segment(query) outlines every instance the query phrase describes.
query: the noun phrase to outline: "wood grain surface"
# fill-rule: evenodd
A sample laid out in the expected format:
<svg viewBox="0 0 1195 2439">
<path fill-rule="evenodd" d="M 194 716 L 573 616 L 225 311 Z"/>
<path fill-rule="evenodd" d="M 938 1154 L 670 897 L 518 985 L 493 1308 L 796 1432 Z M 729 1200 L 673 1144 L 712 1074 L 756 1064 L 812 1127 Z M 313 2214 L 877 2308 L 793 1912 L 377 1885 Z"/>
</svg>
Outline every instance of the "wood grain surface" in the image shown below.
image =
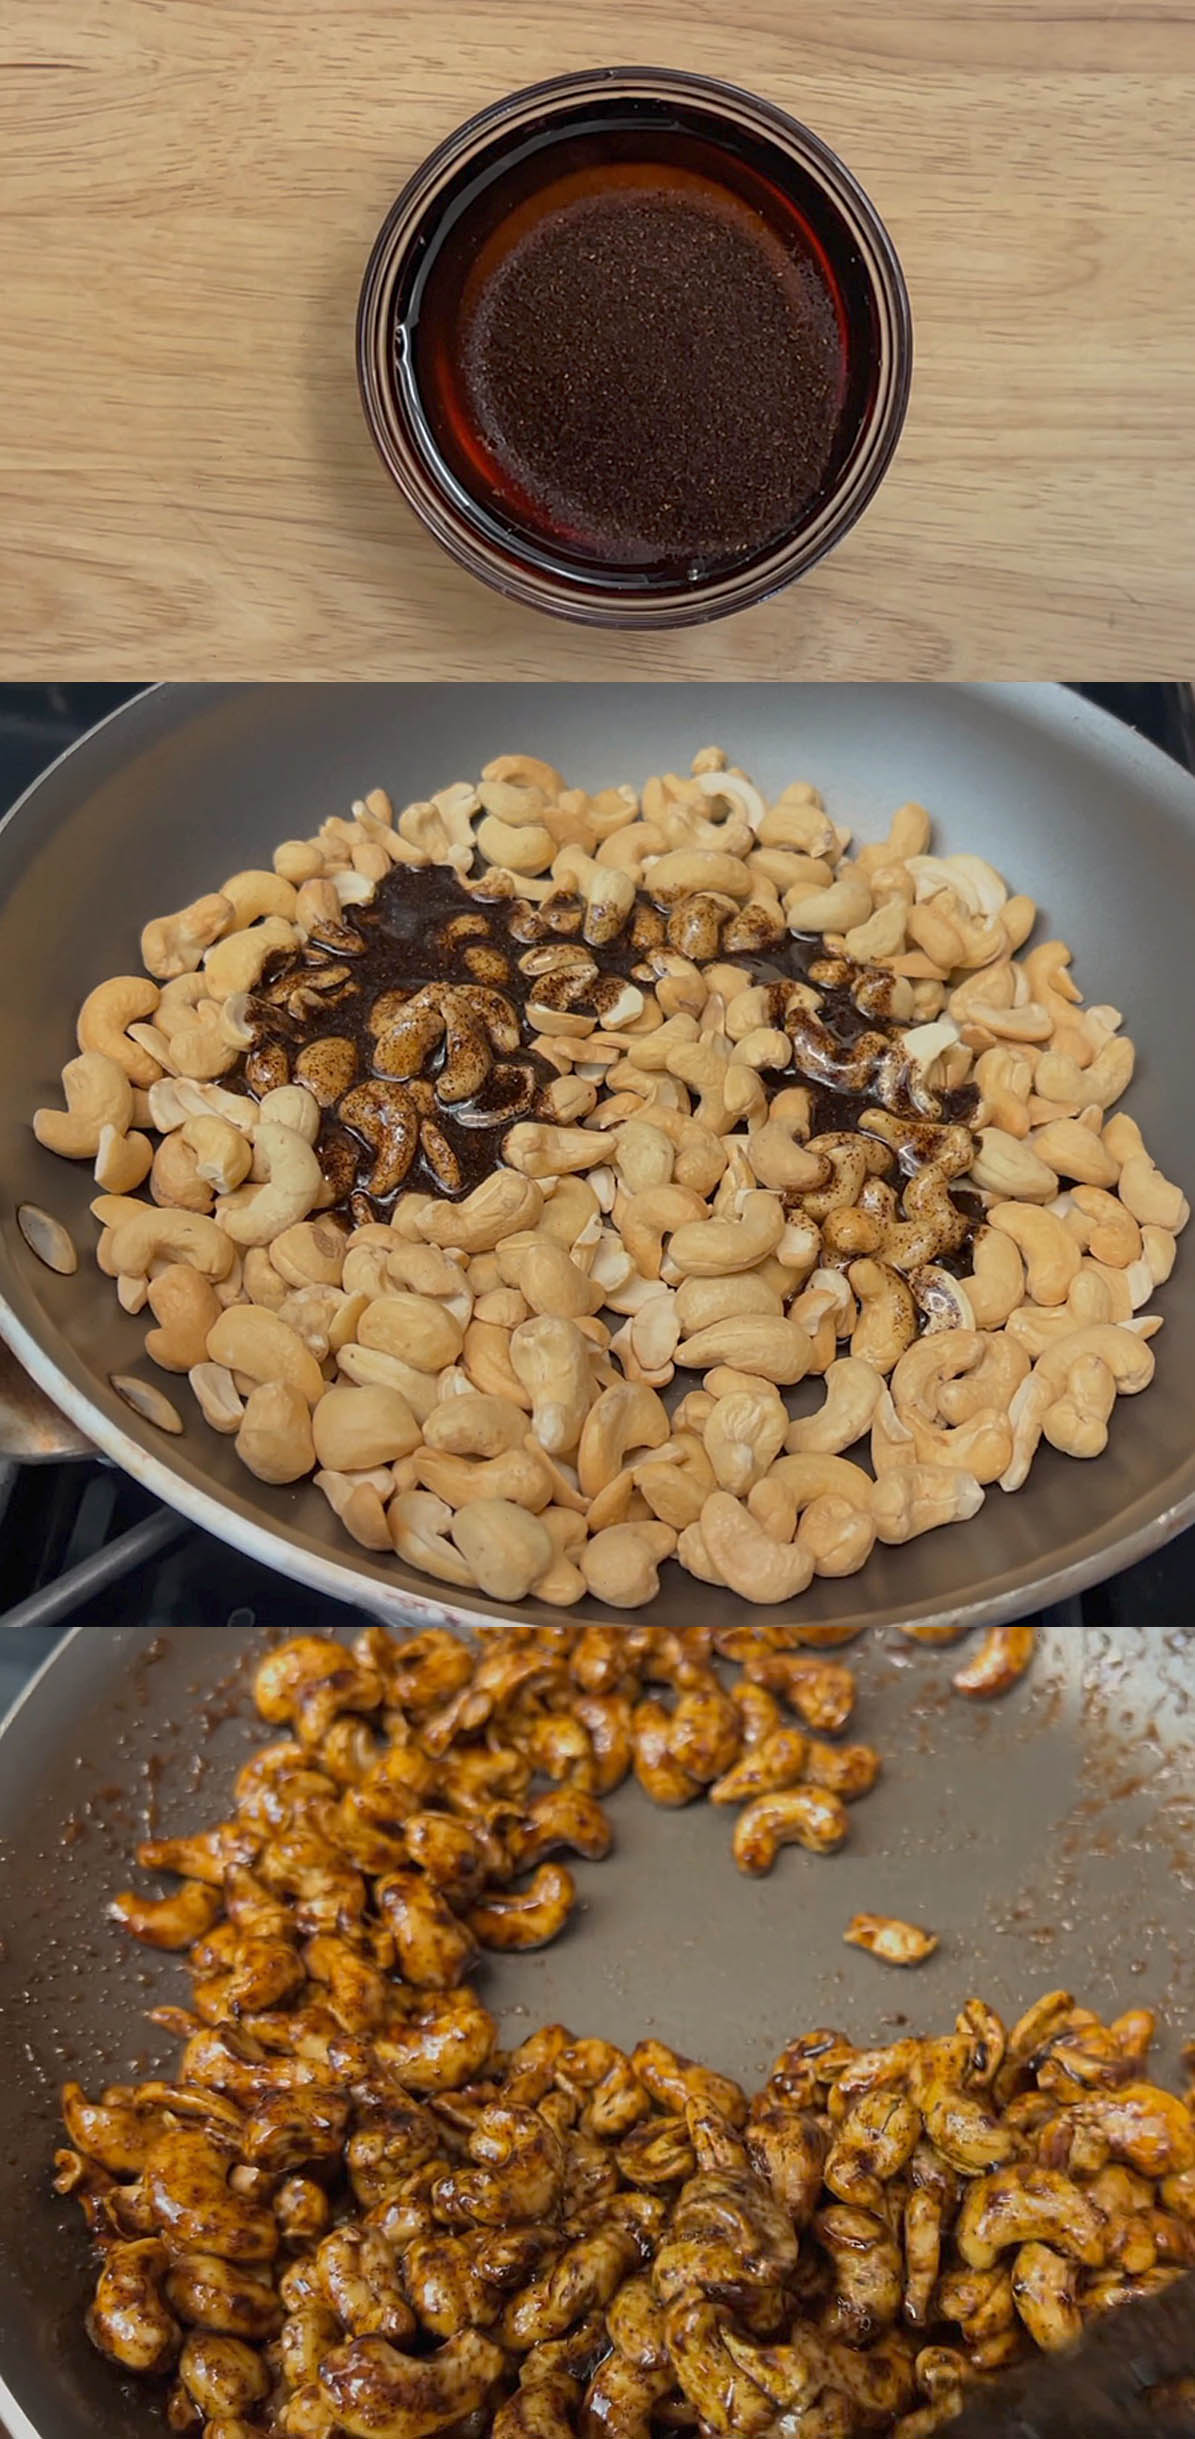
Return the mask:
<svg viewBox="0 0 1195 2439">
<path fill-rule="evenodd" d="M 52 0 L 0 0 L 0 676 L 458 676 L 1176 676 L 1195 650 L 1195 236 L 1189 149 L 1195 118 L 1195 10 L 1191 0 L 821 0 L 462 0 Z M 918 365 L 904 443 L 880 496 L 837 554 L 792 591 L 727 623 L 661 638 L 600 637 L 506 605 L 452 566 L 391 491 L 360 421 L 352 359 L 356 289 L 373 234 L 395 192 L 434 141 L 510 87 L 556 71 L 624 59 L 727 74 L 804 117 L 850 161 L 890 223 L 914 299 Z"/>
</svg>

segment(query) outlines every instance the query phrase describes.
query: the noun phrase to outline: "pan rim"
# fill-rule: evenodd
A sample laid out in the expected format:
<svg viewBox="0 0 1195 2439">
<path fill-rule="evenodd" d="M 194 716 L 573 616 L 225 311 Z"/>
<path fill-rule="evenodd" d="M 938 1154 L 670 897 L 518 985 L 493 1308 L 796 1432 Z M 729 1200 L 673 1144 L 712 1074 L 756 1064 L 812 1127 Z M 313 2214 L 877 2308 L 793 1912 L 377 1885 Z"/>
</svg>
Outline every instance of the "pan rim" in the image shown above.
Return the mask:
<svg viewBox="0 0 1195 2439">
<path fill-rule="evenodd" d="M 375 1573 L 363 1553 L 338 1555 L 314 1547 L 284 1521 L 267 1524 L 189 1478 L 131 1434 L 81 1388 L 15 1312 L 0 1287 L 0 1333 L 33 1379 L 98 1448 L 187 1521 L 276 1572 L 290 1575 L 319 1593 L 392 1623 L 444 1622 L 464 1631 L 480 1622 L 516 1622 L 522 1612 L 475 1595 L 467 1605 L 441 1597 L 446 1586 L 425 1592 Z M 1055 1606 L 1154 1552 L 1195 1520 L 1195 1451 L 1179 1461 L 1159 1488 L 1161 1503 L 1153 1514 L 1110 1533 L 1097 1530 L 1093 1547 L 1044 1571 L 1030 1560 L 996 1589 L 943 1605 L 932 1595 L 891 1608 L 890 1624 L 993 1625 Z M 1195 783 L 1159 748 L 1101 708 L 1067 691 L 1062 682 L 991 681 L 946 684 L 950 696 L 1014 712 L 1038 725 L 1065 727 L 1076 743 L 1093 740 L 1129 768 L 1192 788 L 1195 805 Z M 0 837 L 46 782 L 99 734 L 152 701 L 193 695 L 265 692 L 266 684 L 230 681 L 208 688 L 174 680 L 150 683 L 75 740 L 31 782 L 0 821 Z M 625 681 L 580 681 L 573 686 L 613 691 Z M 872 1606 L 841 1623 L 875 1623 Z"/>
</svg>

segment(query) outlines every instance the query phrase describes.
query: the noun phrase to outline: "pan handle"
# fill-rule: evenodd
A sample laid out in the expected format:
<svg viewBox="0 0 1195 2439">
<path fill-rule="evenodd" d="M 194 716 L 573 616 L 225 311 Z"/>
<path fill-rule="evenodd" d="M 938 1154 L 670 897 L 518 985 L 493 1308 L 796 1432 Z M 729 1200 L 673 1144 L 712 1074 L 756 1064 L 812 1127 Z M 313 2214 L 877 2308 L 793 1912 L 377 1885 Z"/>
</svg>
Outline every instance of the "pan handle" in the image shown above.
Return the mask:
<svg viewBox="0 0 1195 2439">
<path fill-rule="evenodd" d="M 76 1425 L 64 1417 L 24 1370 L 4 1340 L 0 1338 L 0 1460 L 33 1463 L 97 1457 L 97 1452 Z"/>
</svg>

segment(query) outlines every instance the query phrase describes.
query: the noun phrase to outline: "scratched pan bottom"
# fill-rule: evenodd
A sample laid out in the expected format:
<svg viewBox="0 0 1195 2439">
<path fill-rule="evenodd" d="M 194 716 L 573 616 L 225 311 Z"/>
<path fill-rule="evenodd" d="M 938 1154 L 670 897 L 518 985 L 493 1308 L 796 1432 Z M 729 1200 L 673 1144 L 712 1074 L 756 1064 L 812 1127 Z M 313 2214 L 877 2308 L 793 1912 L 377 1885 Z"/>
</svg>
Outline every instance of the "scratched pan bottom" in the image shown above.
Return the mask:
<svg viewBox="0 0 1195 2439">
<path fill-rule="evenodd" d="M 1158 2065 L 1170 2074 L 1195 2020 L 1190 1928 L 1195 1885 L 1195 1645 L 1189 1633 L 1046 1628 L 1031 1677 L 1002 1702 L 974 1708 L 949 1691 L 957 1653 L 914 1649 L 889 1629 L 849 1649 L 861 1690 L 852 1732 L 878 1744 L 885 1772 L 877 1791 L 853 1812 L 851 1843 L 830 1860 L 787 1851 L 768 1880 L 745 1881 L 731 1863 L 729 1814 L 703 1803 L 676 1814 L 656 1809 L 630 1784 L 610 1799 L 617 1849 L 606 1863 L 575 1866 L 582 1901 L 563 1939 L 539 1956 L 488 1963 L 480 1987 L 513 2040 L 548 2019 L 628 2045 L 649 2032 L 754 2086 L 785 2038 L 825 2022 L 862 2041 L 946 2027 L 966 1995 L 978 1991 L 1010 2017 L 1044 1989 L 1064 1984 L 1103 2013 L 1150 2003 L 1163 2019 Z M 156 1644 L 147 1629 L 77 1632 L 58 1649 L 0 1733 L 0 2412 L 14 2439 L 141 2439 L 163 2428 L 151 2392 L 122 2384 L 91 2350 L 80 2324 L 91 2281 L 79 2213 L 48 2190 L 59 2082 L 125 2080 L 174 2054 L 142 2019 L 148 2005 L 187 1993 L 183 1966 L 130 1944 L 103 1915 L 151 1818 L 168 1833 L 218 1818 L 244 1754 L 267 1734 L 250 1712 L 249 1676 L 266 1638 L 234 1629 L 182 1628 Z M 842 1927 L 856 1909 L 904 1914 L 938 1931 L 942 1950 L 917 1972 L 900 1974 L 842 1945 Z"/>
</svg>

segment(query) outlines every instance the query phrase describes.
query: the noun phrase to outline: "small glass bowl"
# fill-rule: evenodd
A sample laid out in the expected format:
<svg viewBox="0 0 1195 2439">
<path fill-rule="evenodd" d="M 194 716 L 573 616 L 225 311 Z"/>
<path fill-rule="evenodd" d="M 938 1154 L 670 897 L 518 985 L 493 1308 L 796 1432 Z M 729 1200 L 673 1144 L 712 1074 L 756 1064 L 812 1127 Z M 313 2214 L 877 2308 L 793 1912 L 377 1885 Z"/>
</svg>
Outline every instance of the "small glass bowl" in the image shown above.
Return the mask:
<svg viewBox="0 0 1195 2439">
<path fill-rule="evenodd" d="M 893 244 L 869 199 L 842 161 L 807 128 L 763 100 L 720 81 L 672 70 L 613 68 L 570 74 L 518 91 L 473 118 L 439 145 L 408 182 L 386 217 L 369 257 L 357 312 L 358 377 L 365 416 L 381 458 L 408 503 L 459 564 L 506 596 L 549 613 L 596 626 L 659 629 L 702 623 L 757 603 L 805 573 L 843 537 L 872 498 L 890 463 L 904 421 L 912 370 L 912 327 L 906 286 Z M 696 133 L 731 165 L 749 158 L 802 217 L 835 277 L 847 368 L 846 390 L 827 471 L 814 497 L 795 523 L 748 554 L 675 572 L 583 558 L 523 528 L 442 444 L 419 371 L 420 306 L 441 250 L 454 246 L 465 263 L 486 233 L 486 197 L 518 177 L 524 197 L 549 184 L 579 142 L 600 162 L 606 146 L 682 144 Z"/>
</svg>

